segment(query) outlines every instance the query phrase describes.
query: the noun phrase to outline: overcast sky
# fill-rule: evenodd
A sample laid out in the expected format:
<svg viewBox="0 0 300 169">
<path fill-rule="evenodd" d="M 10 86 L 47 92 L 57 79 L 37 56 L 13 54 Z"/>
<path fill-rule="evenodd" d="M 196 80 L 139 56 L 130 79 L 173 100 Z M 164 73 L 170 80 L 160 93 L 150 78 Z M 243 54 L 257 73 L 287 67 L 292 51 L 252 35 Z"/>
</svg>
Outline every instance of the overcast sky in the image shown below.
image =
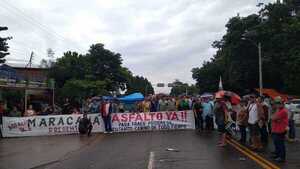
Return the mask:
<svg viewBox="0 0 300 169">
<path fill-rule="evenodd" d="M 10 29 L 0 36 L 8 35 L 14 37 L 9 42 L 11 55 L 7 57 L 9 63 L 24 63 L 29 60 L 30 52 L 34 50 L 35 56 L 34 61 L 37 65 L 42 58 L 46 58 L 46 48 L 53 48 L 56 57 L 61 57 L 63 52 L 70 50 L 75 50 L 84 54 L 92 43 L 103 43 L 109 49 L 122 55 L 124 66 L 128 67 L 135 75 L 141 75 L 146 77 L 154 84 L 160 82 L 167 83 L 178 79 L 184 82 L 193 83 L 191 68 L 201 66 L 203 62 L 209 60 L 216 51 L 210 46 L 214 40 L 219 40 L 225 32 L 225 24 L 230 18 L 239 14 L 243 16 L 259 11 L 256 6 L 259 2 L 268 3 L 275 0 L 117 0 L 35 0 L 0 0 L 0 26 L 6 26 Z M 167 92 L 167 88 L 156 88 L 156 92 Z"/>
</svg>

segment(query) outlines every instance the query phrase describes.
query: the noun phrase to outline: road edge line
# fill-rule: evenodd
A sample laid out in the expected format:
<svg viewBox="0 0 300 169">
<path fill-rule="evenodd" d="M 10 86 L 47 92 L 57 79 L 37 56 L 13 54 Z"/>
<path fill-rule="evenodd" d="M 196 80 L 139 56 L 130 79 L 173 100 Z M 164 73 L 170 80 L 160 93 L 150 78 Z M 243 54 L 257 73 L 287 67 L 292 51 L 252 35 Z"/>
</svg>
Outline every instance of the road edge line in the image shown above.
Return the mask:
<svg viewBox="0 0 300 169">
<path fill-rule="evenodd" d="M 149 157 L 148 165 L 147 169 L 154 169 L 154 156 L 155 156 L 153 151 L 151 151 Z"/>
<path fill-rule="evenodd" d="M 228 144 L 229 144 L 239 151 L 246 156 L 251 159 L 259 165 L 265 169 L 272 169 L 271 167 L 257 159 L 256 157 L 245 151 L 241 148 L 237 146 L 229 140 L 226 140 Z"/>
<path fill-rule="evenodd" d="M 249 153 L 253 156 L 254 156 L 261 161 L 265 163 L 275 169 L 280 169 L 280 167 L 279 167 L 273 163 L 263 157 L 256 153 L 251 150 L 245 146 L 242 145 L 235 140 L 231 138 L 228 138 L 235 144 L 237 145 L 235 146 L 238 146 L 243 149 Z"/>
</svg>

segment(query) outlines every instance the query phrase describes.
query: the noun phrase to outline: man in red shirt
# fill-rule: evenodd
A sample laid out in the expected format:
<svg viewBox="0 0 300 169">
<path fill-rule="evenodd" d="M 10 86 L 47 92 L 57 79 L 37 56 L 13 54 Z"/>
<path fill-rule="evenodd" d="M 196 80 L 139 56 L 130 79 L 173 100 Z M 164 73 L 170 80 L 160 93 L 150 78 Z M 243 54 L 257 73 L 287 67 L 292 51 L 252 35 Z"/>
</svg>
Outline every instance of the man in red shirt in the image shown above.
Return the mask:
<svg viewBox="0 0 300 169">
<path fill-rule="evenodd" d="M 281 97 L 277 97 L 274 99 L 274 103 L 276 107 L 276 111 L 272 116 L 272 136 L 275 149 L 274 155 L 275 161 L 280 162 L 285 162 L 286 158 L 286 157 L 285 138 L 286 130 L 288 126 L 288 110 L 285 108 L 282 100 Z"/>
<path fill-rule="evenodd" d="M 111 103 L 106 100 L 104 100 L 101 106 L 101 113 L 104 123 L 105 129 L 104 133 L 112 133 L 111 115 L 112 111 Z"/>
</svg>

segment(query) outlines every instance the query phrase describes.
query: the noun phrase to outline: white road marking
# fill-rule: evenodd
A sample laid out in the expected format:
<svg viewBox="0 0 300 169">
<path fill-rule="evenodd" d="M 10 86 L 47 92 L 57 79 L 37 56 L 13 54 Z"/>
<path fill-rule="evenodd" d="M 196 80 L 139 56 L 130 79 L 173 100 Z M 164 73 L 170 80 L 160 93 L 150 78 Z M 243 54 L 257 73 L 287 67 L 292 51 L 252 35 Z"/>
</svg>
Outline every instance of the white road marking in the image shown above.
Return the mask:
<svg viewBox="0 0 300 169">
<path fill-rule="evenodd" d="M 154 156 L 155 156 L 154 152 L 151 151 L 150 154 L 149 158 L 148 167 L 147 169 L 154 169 Z"/>
</svg>

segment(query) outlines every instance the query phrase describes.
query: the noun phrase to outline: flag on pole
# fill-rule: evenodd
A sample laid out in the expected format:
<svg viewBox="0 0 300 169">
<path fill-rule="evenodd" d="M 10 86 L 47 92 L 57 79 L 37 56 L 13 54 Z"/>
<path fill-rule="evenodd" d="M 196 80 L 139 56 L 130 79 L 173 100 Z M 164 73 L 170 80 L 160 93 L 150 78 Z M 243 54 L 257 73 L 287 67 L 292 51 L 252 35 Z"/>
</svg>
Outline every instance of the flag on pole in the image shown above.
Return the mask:
<svg viewBox="0 0 300 169">
<path fill-rule="evenodd" d="M 223 90 L 222 79 L 220 75 L 219 86 L 219 90 Z"/>
</svg>

